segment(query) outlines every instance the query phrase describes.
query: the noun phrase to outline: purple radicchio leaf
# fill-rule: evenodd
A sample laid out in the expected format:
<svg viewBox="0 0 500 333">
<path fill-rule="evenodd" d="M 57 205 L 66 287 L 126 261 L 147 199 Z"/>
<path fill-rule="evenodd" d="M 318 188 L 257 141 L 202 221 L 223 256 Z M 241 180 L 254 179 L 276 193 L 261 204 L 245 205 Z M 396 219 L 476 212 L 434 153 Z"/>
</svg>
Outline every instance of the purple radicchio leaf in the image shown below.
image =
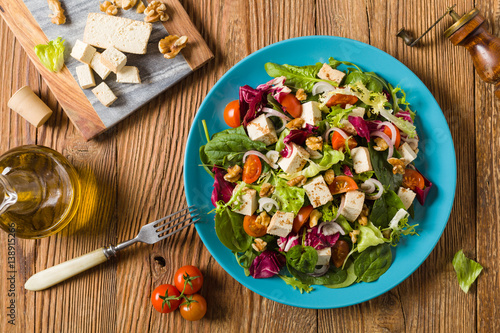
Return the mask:
<svg viewBox="0 0 500 333">
<path fill-rule="evenodd" d="M 292 248 L 294 246 L 299 244 L 299 241 L 298 236 L 295 232 L 291 232 L 286 236 L 288 237 L 281 237 L 277 240 L 277 244 L 281 251 L 288 252 L 288 250 Z"/>
<path fill-rule="evenodd" d="M 257 113 L 261 110 L 263 103 L 264 98 L 266 97 L 265 92 L 261 90 L 255 89 L 247 85 L 240 87 L 239 92 L 240 117 L 242 121 L 243 126 L 247 126 L 248 123 L 257 117 Z"/>
<path fill-rule="evenodd" d="M 413 119 L 412 119 L 409 111 L 400 111 L 394 115 L 397 116 L 395 117 L 401 118 L 413 124 Z"/>
<path fill-rule="evenodd" d="M 325 235 L 322 233 L 318 232 L 318 226 L 308 229 L 306 235 L 304 244 L 307 246 L 311 246 L 317 250 L 320 250 L 328 247 L 332 247 L 336 243 L 340 236 L 338 232 L 332 235 Z"/>
<path fill-rule="evenodd" d="M 417 197 L 418 200 L 421 205 L 424 205 L 425 201 L 426 198 L 433 184 L 424 176 L 423 175 L 423 174 L 419 172 L 421 171 L 415 170 L 420 173 L 424 179 L 424 183 L 425 185 L 423 190 L 418 187 L 415 187 L 415 190 Z"/>
<path fill-rule="evenodd" d="M 213 189 L 211 197 L 211 201 L 214 206 L 217 206 L 217 201 L 222 201 L 226 203 L 231 199 L 233 191 L 235 187 L 235 184 L 228 182 L 224 179 L 224 175 L 227 173 L 224 169 L 214 166 L 213 170 L 214 174 L 214 182 Z"/>
<path fill-rule="evenodd" d="M 270 81 L 264 84 L 258 85 L 257 90 L 265 91 L 263 92 L 267 93 L 271 93 L 274 98 L 280 103 L 283 101 L 284 97 L 290 93 L 291 89 L 284 85 L 286 79 L 287 78 L 283 76 L 272 79 L 271 81 Z"/>
<path fill-rule="evenodd" d="M 347 165 L 343 165 L 343 170 L 341 171 L 345 174 L 344 175 L 348 176 L 353 177 L 353 174 L 351 170 Z"/>
<path fill-rule="evenodd" d="M 348 116 L 348 120 L 353 126 L 355 128 L 358 135 L 364 138 L 369 142 L 370 142 L 370 131 L 368 125 L 368 123 L 361 117 Z"/>
<path fill-rule="evenodd" d="M 368 127 L 369 132 L 371 133 L 377 131 L 379 131 L 378 126 L 378 125 L 383 122 L 379 120 L 374 120 L 372 121 L 368 121 L 366 122 Z"/>
<path fill-rule="evenodd" d="M 286 260 L 284 256 L 278 252 L 266 250 L 254 259 L 249 269 L 250 275 L 256 279 L 263 278 L 269 278 L 279 273 L 280 270 L 285 266 Z"/>
<path fill-rule="evenodd" d="M 319 128 L 306 123 L 306 127 L 302 129 L 292 130 L 290 132 L 284 139 L 283 141 L 285 145 L 284 149 L 282 149 L 280 153 L 282 157 L 289 157 L 292 153 L 293 149 L 292 142 L 298 145 L 303 145 L 306 139 L 313 134 L 313 132 Z"/>
</svg>

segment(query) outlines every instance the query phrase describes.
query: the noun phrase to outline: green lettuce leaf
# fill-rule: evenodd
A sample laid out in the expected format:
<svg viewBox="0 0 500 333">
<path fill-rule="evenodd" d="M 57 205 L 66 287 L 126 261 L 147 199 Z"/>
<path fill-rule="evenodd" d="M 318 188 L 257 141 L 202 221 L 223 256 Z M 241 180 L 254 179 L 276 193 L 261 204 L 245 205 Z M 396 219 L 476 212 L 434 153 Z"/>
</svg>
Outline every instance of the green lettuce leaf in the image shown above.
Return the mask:
<svg viewBox="0 0 500 333">
<path fill-rule="evenodd" d="M 269 62 L 265 64 L 265 69 L 268 75 L 272 77 L 286 76 L 286 85 L 296 89 L 302 88 L 307 92 L 311 93 L 314 85 L 318 82 L 326 82 L 335 86 L 339 85 L 333 81 L 319 79 L 317 75 L 323 65 L 323 64 L 318 62 L 314 65 L 304 66 L 294 66 L 286 64 L 282 65 Z"/>
<path fill-rule="evenodd" d="M 323 147 L 323 157 L 319 160 L 309 162 L 309 166 L 298 172 L 291 174 L 280 174 L 279 176 L 285 179 L 289 180 L 302 175 L 307 178 L 311 178 L 315 176 L 321 172 L 329 169 L 335 164 L 339 162 L 344 160 L 344 154 L 340 151 L 332 149 L 329 145 L 325 144 Z"/>
<path fill-rule="evenodd" d="M 302 188 L 287 185 L 285 180 L 275 177 L 269 182 L 276 188 L 271 198 L 277 201 L 280 206 L 280 210 L 286 212 L 292 212 L 296 216 L 298 212 L 304 204 L 305 190 Z"/>
<path fill-rule="evenodd" d="M 57 72 L 63 67 L 64 63 L 64 54 L 65 48 L 63 44 L 65 40 L 61 40 L 61 36 L 56 39 L 51 41 L 46 44 L 42 44 L 36 45 L 34 49 L 36 54 L 44 66 L 53 72 Z"/>
<path fill-rule="evenodd" d="M 358 237 L 357 248 L 358 252 L 360 253 L 367 249 L 367 248 L 371 246 L 375 246 L 383 243 L 386 241 L 383 236 L 381 231 L 375 226 L 370 222 L 365 226 L 359 226 L 360 233 Z"/>
<path fill-rule="evenodd" d="M 305 290 L 306 293 L 310 293 L 314 289 L 309 285 L 304 283 L 294 277 L 285 276 L 285 275 L 278 274 L 279 277 L 287 284 L 291 286 L 295 291 L 297 288 L 302 295 Z"/>
<path fill-rule="evenodd" d="M 474 282 L 477 278 L 481 272 L 483 268 L 480 264 L 468 258 L 464 255 L 463 250 L 459 250 L 455 255 L 453 259 L 452 263 L 456 272 L 460 288 L 466 293 L 468 293 L 470 287 Z"/>
<path fill-rule="evenodd" d="M 345 119 L 347 119 L 349 115 L 356 106 L 353 106 L 347 109 L 344 109 L 339 106 L 340 105 L 336 105 L 332 107 L 330 112 L 327 116 L 326 119 L 332 128 L 333 127 L 342 128 L 343 126 L 340 122 Z"/>
</svg>

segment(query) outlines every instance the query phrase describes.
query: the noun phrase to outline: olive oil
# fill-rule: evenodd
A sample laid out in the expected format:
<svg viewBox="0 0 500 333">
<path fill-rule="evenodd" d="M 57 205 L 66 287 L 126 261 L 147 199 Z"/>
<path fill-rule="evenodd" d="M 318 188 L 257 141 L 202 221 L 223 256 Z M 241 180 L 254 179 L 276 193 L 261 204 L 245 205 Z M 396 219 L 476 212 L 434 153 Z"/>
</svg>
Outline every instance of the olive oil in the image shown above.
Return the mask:
<svg viewBox="0 0 500 333">
<path fill-rule="evenodd" d="M 0 227 L 8 232 L 14 225 L 16 236 L 22 238 L 40 238 L 52 235 L 64 228 L 71 220 L 77 211 L 80 200 L 80 184 L 77 172 L 64 156 L 49 148 L 40 146 L 30 145 L 13 149 L 0 156 Z"/>
</svg>

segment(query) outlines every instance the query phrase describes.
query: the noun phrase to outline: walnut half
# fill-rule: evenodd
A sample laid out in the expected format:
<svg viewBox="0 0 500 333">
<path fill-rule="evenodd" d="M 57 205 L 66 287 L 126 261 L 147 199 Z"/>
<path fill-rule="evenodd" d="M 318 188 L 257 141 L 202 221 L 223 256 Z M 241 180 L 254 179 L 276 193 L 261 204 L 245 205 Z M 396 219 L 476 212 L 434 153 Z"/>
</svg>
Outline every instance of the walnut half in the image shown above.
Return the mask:
<svg viewBox="0 0 500 333">
<path fill-rule="evenodd" d="M 164 3 L 154 0 L 156 1 L 151 1 L 144 11 L 145 16 L 144 21 L 150 23 L 160 21 L 166 21 L 169 19 L 169 15 L 166 12 L 166 6 Z"/>
<path fill-rule="evenodd" d="M 49 8 L 53 13 L 54 14 L 50 15 L 51 18 L 51 22 L 58 25 L 63 24 L 66 22 L 66 18 L 64 14 L 64 10 L 61 6 L 61 4 L 59 0 L 47 0 Z"/>
<path fill-rule="evenodd" d="M 170 35 L 159 41 L 159 51 L 163 54 L 166 59 L 171 59 L 175 58 L 180 51 L 185 47 L 188 41 L 188 36 L 183 36 L 179 37 L 176 35 Z"/>
<path fill-rule="evenodd" d="M 101 3 L 99 7 L 101 11 L 106 13 L 106 14 L 114 16 L 115 15 L 118 13 L 118 9 L 117 8 L 114 4 L 109 1 L 103 1 L 105 2 Z"/>
</svg>

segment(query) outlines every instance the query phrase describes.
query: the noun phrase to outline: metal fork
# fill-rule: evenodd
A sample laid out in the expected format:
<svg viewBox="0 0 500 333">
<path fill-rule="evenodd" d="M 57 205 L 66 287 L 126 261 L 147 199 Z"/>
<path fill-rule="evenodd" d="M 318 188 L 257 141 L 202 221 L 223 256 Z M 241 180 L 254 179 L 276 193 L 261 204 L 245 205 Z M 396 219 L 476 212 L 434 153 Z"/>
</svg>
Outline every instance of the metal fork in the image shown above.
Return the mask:
<svg viewBox="0 0 500 333">
<path fill-rule="evenodd" d="M 86 270 L 102 263 L 115 256 L 117 252 L 126 248 L 137 242 L 141 242 L 149 244 L 153 244 L 175 234 L 200 220 L 198 212 L 194 206 L 190 206 L 163 218 L 143 226 L 137 236 L 116 246 L 110 245 L 54 266 L 37 273 L 29 278 L 25 284 L 25 289 L 35 291 L 43 290 L 61 282 Z"/>
</svg>

